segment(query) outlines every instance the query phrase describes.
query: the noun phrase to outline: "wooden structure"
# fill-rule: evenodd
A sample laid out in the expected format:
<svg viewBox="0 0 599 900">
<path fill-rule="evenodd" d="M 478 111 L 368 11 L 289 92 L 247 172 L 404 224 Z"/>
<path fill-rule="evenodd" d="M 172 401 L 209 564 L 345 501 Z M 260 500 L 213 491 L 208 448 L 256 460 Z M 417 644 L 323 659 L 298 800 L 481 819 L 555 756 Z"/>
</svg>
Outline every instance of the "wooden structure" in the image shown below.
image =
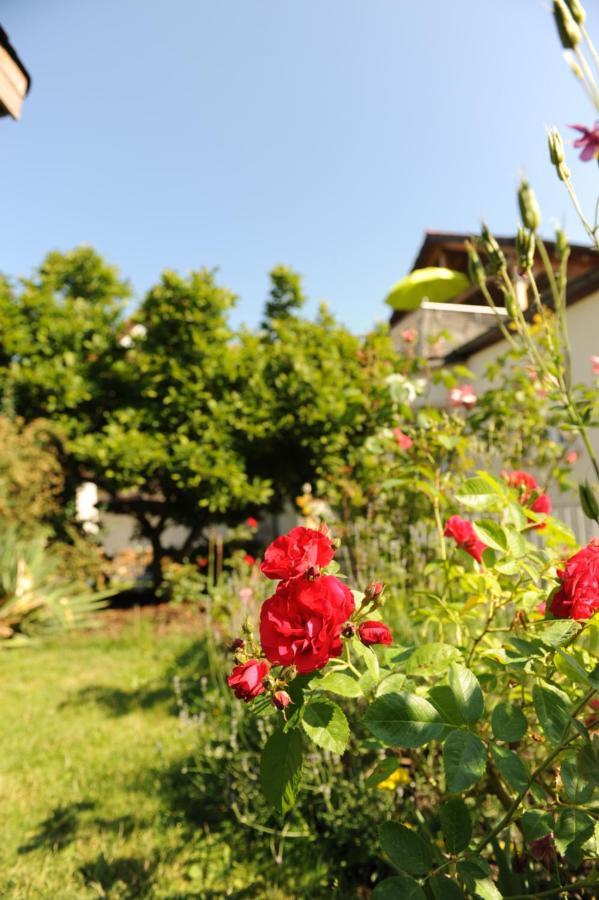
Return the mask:
<svg viewBox="0 0 599 900">
<path fill-rule="evenodd" d="M 31 82 L 30 76 L 10 42 L 4 29 L 0 25 L 0 116 L 10 116 L 14 119 L 20 119 L 22 103 L 29 90 Z"/>
</svg>

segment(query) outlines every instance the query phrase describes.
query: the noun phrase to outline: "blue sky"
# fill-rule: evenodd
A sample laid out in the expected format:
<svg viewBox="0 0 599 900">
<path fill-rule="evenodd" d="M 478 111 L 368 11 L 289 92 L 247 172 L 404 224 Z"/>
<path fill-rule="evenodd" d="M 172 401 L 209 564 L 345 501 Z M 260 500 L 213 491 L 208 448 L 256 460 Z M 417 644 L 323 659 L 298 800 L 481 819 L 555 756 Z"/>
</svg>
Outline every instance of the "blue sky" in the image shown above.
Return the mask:
<svg viewBox="0 0 599 900">
<path fill-rule="evenodd" d="M 219 267 L 221 280 L 240 296 L 234 321 L 256 325 L 267 289 L 267 272 L 276 262 L 288 263 L 304 273 L 312 308 L 323 298 L 345 323 L 360 332 L 388 314 L 382 300 L 390 286 L 410 269 L 425 229 L 474 231 L 483 215 L 498 233 L 513 233 L 517 220 L 514 194 L 519 172 L 525 172 L 537 189 L 547 225 L 558 217 L 576 239 L 582 236 L 564 191 L 547 163 L 545 125 L 593 121 L 593 112 L 563 61 L 546 0 L 159 0 L 3 0 L 0 19 L 34 78 L 21 123 L 0 120 L 3 213 L 0 222 L 0 269 L 12 275 L 27 274 L 48 251 L 90 242 L 129 277 L 139 298 L 164 268 Z M 583 198 L 594 207 L 597 165 L 579 163 L 571 150 L 571 165 Z M 599 38 L 599 13 L 589 15 L 590 28 Z"/>
</svg>

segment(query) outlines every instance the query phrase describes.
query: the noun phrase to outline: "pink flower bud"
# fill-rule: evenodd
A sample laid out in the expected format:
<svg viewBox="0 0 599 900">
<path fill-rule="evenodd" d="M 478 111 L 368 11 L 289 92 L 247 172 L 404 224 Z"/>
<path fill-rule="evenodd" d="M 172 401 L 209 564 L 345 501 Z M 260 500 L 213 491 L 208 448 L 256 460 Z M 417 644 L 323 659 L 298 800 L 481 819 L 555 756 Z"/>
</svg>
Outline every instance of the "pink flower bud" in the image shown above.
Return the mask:
<svg viewBox="0 0 599 900">
<path fill-rule="evenodd" d="M 290 695 L 285 691 L 280 690 L 274 693 L 272 698 L 272 702 L 275 707 L 280 710 L 285 710 L 288 705 L 292 703 Z"/>
</svg>

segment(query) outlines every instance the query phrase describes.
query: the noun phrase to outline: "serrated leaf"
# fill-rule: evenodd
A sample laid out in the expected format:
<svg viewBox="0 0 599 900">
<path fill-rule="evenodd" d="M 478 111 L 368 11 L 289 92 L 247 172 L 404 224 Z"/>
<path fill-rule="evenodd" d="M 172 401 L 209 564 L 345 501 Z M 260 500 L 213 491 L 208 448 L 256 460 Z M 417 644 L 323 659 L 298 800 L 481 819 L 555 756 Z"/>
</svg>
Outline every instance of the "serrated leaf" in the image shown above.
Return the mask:
<svg viewBox="0 0 599 900">
<path fill-rule="evenodd" d="M 358 638 L 353 638 L 351 645 L 353 651 L 365 664 L 368 672 L 375 683 L 378 682 L 380 675 L 379 661 L 373 649 L 364 645 Z"/>
<path fill-rule="evenodd" d="M 450 793 L 458 793 L 469 789 L 483 776 L 486 766 L 486 752 L 483 744 L 477 736 L 466 730 L 456 730 L 450 734 L 443 744 L 443 758 L 447 789 Z"/>
<path fill-rule="evenodd" d="M 458 884 L 447 876 L 443 875 L 439 875 L 431 877 L 427 882 L 435 900 L 465 900 L 464 894 Z"/>
<path fill-rule="evenodd" d="M 592 798 L 594 791 L 593 785 L 585 778 L 580 774 L 575 758 L 570 758 L 563 761 L 561 765 L 560 772 L 566 795 L 568 799 L 574 803 L 582 804 L 588 801 Z"/>
<path fill-rule="evenodd" d="M 407 693 L 389 693 L 375 699 L 370 705 L 364 718 L 364 723 L 373 735 L 388 745 L 410 747 L 415 748 L 441 737 L 444 727 L 439 721 L 439 714 L 432 704 L 420 696 Z"/>
<path fill-rule="evenodd" d="M 378 884 L 375 888 L 372 894 L 372 900 L 427 900 L 423 890 L 415 880 L 406 875 L 397 875 L 386 879 Z"/>
<path fill-rule="evenodd" d="M 380 829 L 380 841 L 383 849 L 394 866 L 400 870 L 412 875 L 425 875 L 432 867 L 433 856 L 431 845 L 415 831 L 397 822 L 385 822 Z"/>
<path fill-rule="evenodd" d="M 480 879 L 475 882 L 474 891 L 475 897 L 480 898 L 480 900 L 502 900 L 502 895 L 493 881 L 489 878 Z"/>
<path fill-rule="evenodd" d="M 440 818 L 443 835 L 447 851 L 451 854 L 459 854 L 468 847 L 472 834 L 472 823 L 468 808 L 462 799 L 455 797 L 444 803 L 440 810 Z"/>
<path fill-rule="evenodd" d="M 596 787 L 599 787 L 599 753 L 593 744 L 588 744 L 580 749 L 577 754 L 576 759 L 577 767 L 581 777 L 585 779 Z"/>
<path fill-rule="evenodd" d="M 507 539 L 504 530 L 498 523 L 493 520 L 484 520 L 473 523 L 474 530 L 478 538 L 488 547 L 504 553 L 507 548 Z"/>
<path fill-rule="evenodd" d="M 321 679 L 312 684 L 316 688 L 334 693 L 340 696 L 355 698 L 363 695 L 358 681 L 354 678 L 344 673 L 338 672 L 332 672 L 327 674 Z"/>
<path fill-rule="evenodd" d="M 491 723 L 494 736 L 499 740 L 507 742 L 516 742 L 520 740 L 526 732 L 528 725 L 525 715 L 517 705 L 505 702 L 501 702 L 494 707 L 492 714 Z"/>
<path fill-rule="evenodd" d="M 500 509 L 501 505 L 501 497 L 497 490 L 493 489 L 483 477 L 476 477 L 466 480 L 456 497 L 457 502 L 471 509 L 478 511 L 492 511 Z"/>
<path fill-rule="evenodd" d="M 554 657 L 554 662 L 557 669 L 560 673 L 566 676 L 571 682 L 581 684 L 588 687 L 592 684 L 590 676 L 574 655 L 567 653 L 562 649 L 558 649 Z"/>
<path fill-rule="evenodd" d="M 301 733 L 295 728 L 287 733 L 280 730 L 273 733 L 265 744 L 261 757 L 260 770 L 261 785 L 264 796 L 274 809 L 283 814 L 290 810 L 295 804 L 301 781 L 302 767 L 302 740 Z"/>
<path fill-rule="evenodd" d="M 560 814 L 555 829 L 554 836 L 556 847 L 561 854 L 565 853 L 567 848 L 572 844 L 579 847 L 592 836 L 594 829 L 594 820 L 587 814 L 581 810 L 575 809 L 565 809 Z"/>
<path fill-rule="evenodd" d="M 497 746 L 491 748 L 492 755 L 496 765 L 504 779 L 510 788 L 518 794 L 528 786 L 529 778 L 529 772 L 523 760 L 513 751 L 505 747 Z"/>
<path fill-rule="evenodd" d="M 484 712 L 484 700 L 480 685 L 475 675 L 470 670 L 463 666 L 452 664 L 449 669 L 449 685 L 455 697 L 458 708 L 465 722 L 472 725 L 478 721 Z"/>
<path fill-rule="evenodd" d="M 580 626 L 576 621 L 569 619 L 561 619 L 540 623 L 535 632 L 538 639 L 546 646 L 552 648 L 556 648 L 566 643 L 580 631 Z"/>
<path fill-rule="evenodd" d="M 306 707 L 302 720 L 302 726 L 313 742 L 324 749 L 341 755 L 347 747 L 349 739 L 349 726 L 345 715 L 339 706 L 329 700 L 319 699 L 310 701 Z"/>
<path fill-rule="evenodd" d="M 567 696 L 557 688 L 546 683 L 544 685 L 534 684 L 532 695 L 534 708 L 539 720 L 540 725 L 545 735 L 551 743 L 558 744 L 567 732 L 570 721 L 570 706 Z"/>
<path fill-rule="evenodd" d="M 392 673 L 392 674 L 382 679 L 377 686 L 376 692 L 376 696 L 380 696 L 387 693 L 396 692 L 400 692 L 404 686 L 406 681 L 406 676 L 402 673 Z"/>
<path fill-rule="evenodd" d="M 428 697 L 439 713 L 440 719 L 443 723 L 449 726 L 459 727 L 466 724 L 454 693 L 449 685 L 435 685 L 428 693 Z"/>
<path fill-rule="evenodd" d="M 537 810 L 529 810 L 523 814 L 520 820 L 521 827 L 525 840 L 529 842 L 541 839 L 547 835 L 552 831 L 553 827 L 551 816 L 547 813 Z"/>
<path fill-rule="evenodd" d="M 408 675 L 419 674 L 434 674 L 446 671 L 451 663 L 462 657 L 459 651 L 455 646 L 443 643 L 431 643 L 429 644 L 424 644 L 414 651 L 406 663 L 405 670 Z"/>
</svg>

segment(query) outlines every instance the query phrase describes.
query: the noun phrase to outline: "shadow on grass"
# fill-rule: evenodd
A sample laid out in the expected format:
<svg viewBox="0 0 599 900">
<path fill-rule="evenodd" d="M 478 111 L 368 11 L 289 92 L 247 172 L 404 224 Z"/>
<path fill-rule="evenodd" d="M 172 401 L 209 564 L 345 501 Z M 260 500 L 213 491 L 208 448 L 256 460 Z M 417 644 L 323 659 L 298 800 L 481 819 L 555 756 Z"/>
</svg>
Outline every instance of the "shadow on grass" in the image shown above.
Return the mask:
<svg viewBox="0 0 599 900">
<path fill-rule="evenodd" d="M 125 900 L 134 900 L 151 896 L 151 889 L 157 864 L 155 860 L 145 859 L 129 856 L 116 857 L 108 860 L 104 854 L 100 853 L 95 859 L 83 865 L 80 869 L 81 874 L 87 886 L 96 890 L 101 896 L 110 897 L 114 891 L 116 896 Z"/>
<path fill-rule="evenodd" d="M 48 817 L 43 820 L 38 827 L 37 831 L 29 841 L 18 848 L 20 854 L 28 853 L 38 849 L 45 849 L 55 851 L 63 849 L 75 840 L 79 830 L 81 813 L 93 809 L 96 805 L 90 801 L 81 801 L 64 806 L 60 806 L 53 810 Z"/>
<path fill-rule="evenodd" d="M 174 713 L 175 709 L 172 687 L 166 685 L 154 686 L 147 686 L 129 691 L 104 685 L 92 685 L 79 690 L 70 698 L 62 703 L 59 709 L 75 705 L 84 705 L 92 703 L 102 707 L 110 715 L 116 717 L 123 716 L 141 709 L 148 709 L 171 701 Z"/>
</svg>

